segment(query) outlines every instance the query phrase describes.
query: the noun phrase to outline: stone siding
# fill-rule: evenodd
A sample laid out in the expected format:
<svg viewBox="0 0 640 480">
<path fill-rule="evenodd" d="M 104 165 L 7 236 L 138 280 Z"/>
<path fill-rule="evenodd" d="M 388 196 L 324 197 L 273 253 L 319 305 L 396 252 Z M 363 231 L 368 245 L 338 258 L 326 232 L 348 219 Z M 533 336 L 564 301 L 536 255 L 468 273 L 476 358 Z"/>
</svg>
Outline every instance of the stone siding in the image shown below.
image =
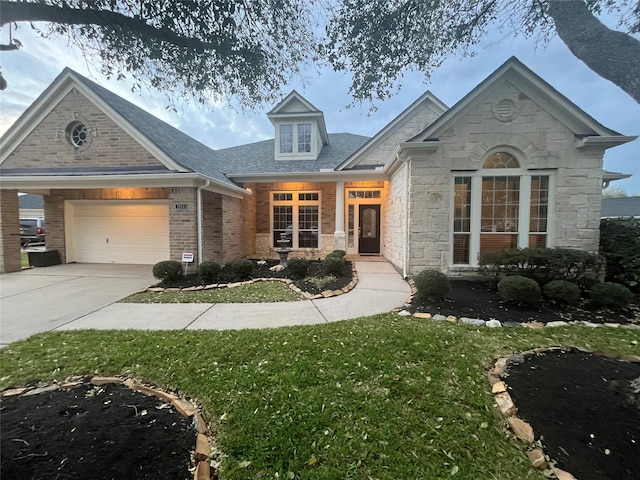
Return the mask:
<svg viewBox="0 0 640 480">
<path fill-rule="evenodd" d="M 550 192 L 552 205 L 551 217 L 550 246 L 578 248 L 589 251 L 598 251 L 602 177 L 603 149 L 595 147 L 575 149 L 576 139 L 573 132 L 509 82 L 505 81 L 493 89 L 439 138 L 443 145 L 435 152 L 413 152 L 411 160 L 411 183 L 409 271 L 414 274 L 425 268 L 436 268 L 447 272 L 450 262 L 451 203 L 453 170 L 480 170 L 483 159 L 491 152 L 501 150 L 513 152 L 520 161 L 523 169 L 548 169 L 554 172 L 555 191 Z M 502 99 L 510 99 L 516 107 L 516 115 L 511 120 L 501 121 L 494 116 L 495 107 Z"/>
<path fill-rule="evenodd" d="M 405 119 L 403 123 L 399 125 L 370 151 L 366 152 L 358 163 L 358 165 L 381 165 L 387 162 L 396 149 L 399 143 L 404 142 L 417 135 L 425 129 L 440 116 L 430 108 L 428 104 L 424 104 L 415 111 L 413 115 Z"/>
<path fill-rule="evenodd" d="M 74 88 L 60 102 L 34 129 L 29 135 L 11 154 L 3 163 L 0 168 L 65 168 L 155 166 L 162 166 L 161 162 L 145 149 L 87 98 Z M 89 140 L 86 145 L 80 148 L 73 147 L 66 138 L 65 131 L 68 125 L 75 121 L 83 122 L 90 131 Z"/>
<path fill-rule="evenodd" d="M 407 215 L 406 208 L 406 194 L 407 190 L 406 179 L 406 164 L 403 164 L 391 174 L 386 204 L 382 206 L 385 211 L 384 217 L 385 221 L 383 231 L 383 242 L 384 246 L 383 253 L 384 257 L 398 269 L 401 271 L 403 267 L 405 259 L 405 248 L 404 241 Z"/>
</svg>

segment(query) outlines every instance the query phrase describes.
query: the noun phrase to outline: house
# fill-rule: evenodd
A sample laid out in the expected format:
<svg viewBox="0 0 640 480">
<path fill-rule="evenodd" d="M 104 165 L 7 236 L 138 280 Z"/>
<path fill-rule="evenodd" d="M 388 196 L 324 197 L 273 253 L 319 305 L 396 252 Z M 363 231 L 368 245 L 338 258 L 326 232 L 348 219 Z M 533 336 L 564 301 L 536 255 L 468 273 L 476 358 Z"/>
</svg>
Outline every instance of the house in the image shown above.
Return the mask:
<svg viewBox="0 0 640 480">
<path fill-rule="evenodd" d="M 34 194 L 22 194 L 18 196 L 19 206 L 19 218 L 40 218 L 44 217 L 43 199 L 42 195 Z"/>
<path fill-rule="evenodd" d="M 601 218 L 640 218 L 640 196 L 633 196 L 631 197 L 609 198 L 603 198 L 602 203 Z"/>
<path fill-rule="evenodd" d="M 269 257 L 281 238 L 289 240 L 294 251 L 319 255 L 338 248 L 357 255 L 382 255 L 407 277 L 427 267 L 451 273 L 477 267 L 479 254 L 496 249 L 533 246 L 565 247 L 596 251 L 598 247 L 602 184 L 610 180 L 602 169 L 604 150 L 634 140 L 601 125 L 520 62 L 512 57 L 450 109 L 428 91 L 371 138 L 345 133 L 329 134 L 322 111 L 294 90 L 267 114 L 274 128 L 274 139 L 218 150 L 211 149 L 72 70 L 65 69 L 3 136 L 0 163 L 0 207 L 3 271 L 19 270 L 19 244 L 12 232 L 18 228 L 18 191 L 44 194 L 48 249 L 59 250 L 63 262 L 128 263 L 152 264 L 163 259 L 181 259 L 183 252 L 194 253 L 196 260 L 228 262 L 240 256 Z"/>
</svg>

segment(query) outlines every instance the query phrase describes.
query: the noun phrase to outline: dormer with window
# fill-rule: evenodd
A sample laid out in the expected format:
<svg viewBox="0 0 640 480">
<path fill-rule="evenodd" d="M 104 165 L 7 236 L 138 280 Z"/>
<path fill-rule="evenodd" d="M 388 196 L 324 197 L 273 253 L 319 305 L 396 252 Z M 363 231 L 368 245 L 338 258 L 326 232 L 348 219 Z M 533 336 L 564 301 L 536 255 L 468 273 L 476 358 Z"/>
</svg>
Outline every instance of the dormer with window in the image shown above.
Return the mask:
<svg viewBox="0 0 640 480">
<path fill-rule="evenodd" d="M 323 113 L 315 107 L 294 90 L 267 115 L 275 129 L 275 160 L 316 160 L 324 145 L 329 144 Z"/>
</svg>

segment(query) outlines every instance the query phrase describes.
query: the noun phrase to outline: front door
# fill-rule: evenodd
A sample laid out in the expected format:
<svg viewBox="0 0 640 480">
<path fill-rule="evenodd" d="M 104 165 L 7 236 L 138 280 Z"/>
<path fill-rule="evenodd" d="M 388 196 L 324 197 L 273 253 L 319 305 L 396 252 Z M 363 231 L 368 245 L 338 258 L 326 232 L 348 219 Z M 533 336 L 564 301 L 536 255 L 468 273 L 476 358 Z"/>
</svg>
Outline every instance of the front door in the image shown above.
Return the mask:
<svg viewBox="0 0 640 480">
<path fill-rule="evenodd" d="M 380 254 L 380 205 L 359 205 L 359 244 L 358 252 L 361 254 Z"/>
</svg>

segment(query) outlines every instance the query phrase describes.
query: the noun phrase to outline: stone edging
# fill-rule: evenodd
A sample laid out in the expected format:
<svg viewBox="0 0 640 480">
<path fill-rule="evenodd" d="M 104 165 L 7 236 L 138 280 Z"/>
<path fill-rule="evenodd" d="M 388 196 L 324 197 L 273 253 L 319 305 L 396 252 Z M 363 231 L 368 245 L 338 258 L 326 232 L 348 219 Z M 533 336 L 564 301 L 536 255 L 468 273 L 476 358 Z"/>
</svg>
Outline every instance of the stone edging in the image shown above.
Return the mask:
<svg viewBox="0 0 640 480">
<path fill-rule="evenodd" d="M 560 347 L 544 347 L 505 357 L 499 358 L 487 375 L 491 386 L 491 392 L 494 396 L 494 402 L 507 422 L 511 430 L 516 437 L 528 445 L 527 455 L 533 467 L 543 472 L 546 477 L 562 480 L 577 480 L 572 474 L 556 467 L 555 462 L 544 453 L 541 441 L 535 441 L 534 431 L 529 423 L 515 416 L 517 408 L 508 392 L 508 385 L 501 378 L 510 363 L 521 363 L 525 357 L 551 351 L 578 351 L 623 361 L 634 362 L 640 362 L 640 356 L 628 355 L 615 355 L 593 352 L 575 347 L 566 348 Z"/>
<path fill-rule="evenodd" d="M 195 447 L 193 454 L 194 470 L 193 476 L 194 480 L 211 480 L 212 476 L 210 463 L 213 455 L 209 436 L 209 430 L 197 406 L 186 400 L 169 393 L 142 384 L 130 378 L 93 376 L 87 382 L 95 386 L 108 384 L 119 384 L 147 395 L 155 396 L 162 401 L 173 406 L 179 414 L 186 418 L 190 418 L 197 433 Z M 0 392 L 0 398 L 15 396 L 32 395 L 60 390 L 69 390 L 87 383 L 85 380 L 71 380 L 63 383 L 57 383 L 42 387 L 24 387 L 11 389 Z"/>
<path fill-rule="evenodd" d="M 447 316 L 439 314 L 435 314 L 419 312 L 412 314 L 405 309 L 409 307 L 417 292 L 413 280 L 409 281 L 412 291 L 410 296 L 405 303 L 404 309 L 397 309 L 397 313 L 402 316 L 411 316 L 422 319 L 430 319 L 438 321 L 445 321 L 467 325 L 480 326 L 485 326 L 490 328 L 511 327 L 524 327 L 533 329 L 537 329 L 576 325 L 597 328 L 601 327 L 622 328 L 640 330 L 640 324 L 599 323 L 595 323 L 583 321 L 572 321 L 568 322 L 562 321 L 556 321 L 545 323 L 534 321 L 522 323 L 516 322 L 507 322 L 503 323 L 495 319 L 485 320 L 477 318 L 459 317 L 452 315 Z"/>
<path fill-rule="evenodd" d="M 200 285 L 191 287 L 177 288 L 149 287 L 138 293 L 151 292 L 188 292 L 217 289 L 232 288 L 268 281 L 275 281 L 283 283 L 288 286 L 291 290 L 308 300 L 313 300 L 332 297 L 342 295 L 349 292 L 357 285 L 358 281 L 357 273 L 352 261 L 352 279 L 350 283 L 341 289 L 337 290 L 327 290 L 315 295 L 303 291 L 295 285 L 291 279 L 283 278 L 258 278 L 246 281 L 223 284 L 218 284 Z"/>
</svg>

